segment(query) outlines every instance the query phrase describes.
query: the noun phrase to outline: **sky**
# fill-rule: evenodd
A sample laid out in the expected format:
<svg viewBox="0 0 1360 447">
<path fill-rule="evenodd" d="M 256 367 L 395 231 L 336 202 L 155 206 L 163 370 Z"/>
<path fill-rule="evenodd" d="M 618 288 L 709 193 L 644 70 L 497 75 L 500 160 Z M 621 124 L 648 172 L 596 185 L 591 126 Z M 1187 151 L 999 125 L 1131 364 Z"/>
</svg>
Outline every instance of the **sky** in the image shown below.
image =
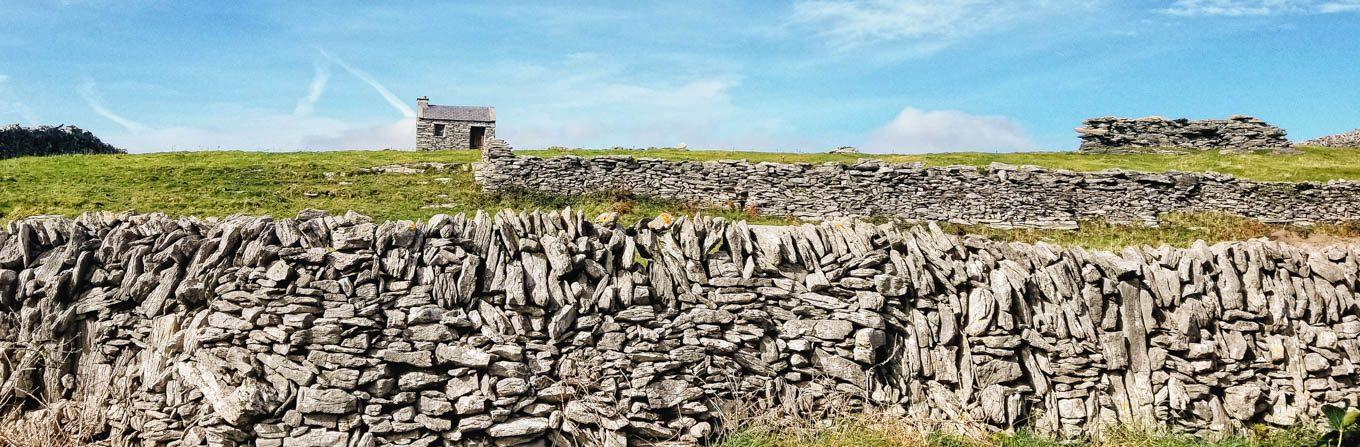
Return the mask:
<svg viewBox="0 0 1360 447">
<path fill-rule="evenodd" d="M 322 150 L 414 147 L 414 99 L 426 94 L 434 104 L 495 106 L 498 136 L 514 147 L 667 147 L 818 152 L 848 145 L 872 152 L 1071 150 L 1078 146 L 1074 129 L 1084 118 L 1110 115 L 1218 118 L 1247 113 L 1283 127 L 1296 141 L 1360 128 L 1360 0 L 881 0 L 530 2 L 79 0 L 5 0 L 0 19 L 0 123 L 78 125 L 131 152 L 178 150 Z"/>
</svg>

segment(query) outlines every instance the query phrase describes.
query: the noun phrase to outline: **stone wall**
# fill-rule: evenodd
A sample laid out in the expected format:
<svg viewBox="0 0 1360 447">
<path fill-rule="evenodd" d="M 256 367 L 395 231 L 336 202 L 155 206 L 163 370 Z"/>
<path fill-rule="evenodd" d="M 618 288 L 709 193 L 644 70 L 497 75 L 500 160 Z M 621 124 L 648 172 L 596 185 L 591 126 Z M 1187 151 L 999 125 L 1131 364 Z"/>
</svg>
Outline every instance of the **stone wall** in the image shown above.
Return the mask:
<svg viewBox="0 0 1360 447">
<path fill-rule="evenodd" d="M 753 208 L 757 213 L 816 219 L 835 217 L 882 217 L 911 220 L 947 221 L 1008 227 L 1076 227 L 1079 220 L 1102 218 L 1118 222 L 1155 222 L 1159 214 L 1170 212 L 1222 212 L 1273 222 L 1333 222 L 1360 218 L 1360 182 L 1299 183 L 1258 182 L 1214 174 L 1107 171 L 1087 173 L 996 164 L 984 169 L 957 166 L 924 168 L 919 164 L 891 164 L 867 159 L 856 164 L 807 164 L 751 163 L 743 161 L 686 162 L 616 156 L 585 158 L 570 156 L 549 158 L 517 157 L 497 153 L 473 170 L 479 182 L 489 191 L 531 190 L 559 194 L 585 194 L 602 191 L 626 191 L 637 195 L 672 199 L 713 207 Z"/>
<path fill-rule="evenodd" d="M 1298 146 L 1311 147 L 1350 148 L 1360 148 L 1360 129 L 1356 129 L 1344 133 L 1325 136 L 1299 143 Z"/>
<path fill-rule="evenodd" d="M 495 137 L 495 122 L 457 121 L 437 120 L 422 118 L 417 121 L 416 136 L 416 148 L 421 151 L 442 150 L 466 150 L 471 149 L 470 143 L 472 127 L 485 127 L 484 143 L 492 141 Z M 445 125 L 443 136 L 435 136 L 435 125 Z"/>
<path fill-rule="evenodd" d="M 172 219 L 159 215 L 88 215 L 76 220 L 36 218 L 11 223 L 0 239 L 0 415 L 20 417 L 48 404 L 50 410 L 85 408 L 114 444 L 302 446 L 440 445 L 648 445 L 652 440 L 694 442 L 720 433 L 724 406 L 730 402 L 811 416 L 867 407 L 919 421 L 953 421 L 1075 435 L 1121 423 L 1148 422 L 1198 434 L 1238 431 L 1255 422 L 1283 426 L 1314 421 L 1323 403 L 1357 404 L 1360 322 L 1356 299 L 1360 245 L 1309 249 L 1258 241 L 1178 248 L 1133 248 L 1116 253 L 948 236 L 933 227 L 902 228 L 853 222 L 764 228 L 714 219 L 661 219 L 628 228 L 593 223 L 574 212 L 491 215 L 434 217 L 427 222 L 371 222 L 362 216 L 306 213 L 293 220 L 234 216 L 223 220 Z"/>
<path fill-rule="evenodd" d="M 125 152 L 103 142 L 89 132 L 74 126 L 40 126 L 31 128 L 14 125 L 0 127 L 0 159 L 24 156 L 35 156 L 77 154 L 114 154 Z"/>
<path fill-rule="evenodd" d="M 1224 120 L 1205 120 L 1167 119 L 1162 117 L 1128 118 L 1107 117 L 1084 120 L 1084 126 L 1076 129 L 1081 141 L 1080 152 L 1111 153 L 1130 152 L 1138 148 L 1149 148 L 1164 151 L 1178 149 L 1216 149 L 1230 152 L 1269 151 L 1291 151 L 1291 144 L 1285 137 L 1286 131 L 1253 117 L 1237 115 Z"/>
</svg>

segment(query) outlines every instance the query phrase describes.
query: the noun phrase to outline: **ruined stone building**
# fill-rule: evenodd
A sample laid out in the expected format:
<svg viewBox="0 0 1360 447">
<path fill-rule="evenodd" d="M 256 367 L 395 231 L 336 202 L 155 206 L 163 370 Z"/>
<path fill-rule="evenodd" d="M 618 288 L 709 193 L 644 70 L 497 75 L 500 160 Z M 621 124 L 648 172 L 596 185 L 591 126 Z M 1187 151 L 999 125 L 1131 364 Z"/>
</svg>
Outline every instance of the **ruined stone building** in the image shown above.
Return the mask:
<svg viewBox="0 0 1360 447">
<path fill-rule="evenodd" d="M 495 122 L 495 111 L 493 107 L 477 106 L 445 106 L 429 104 L 428 97 L 421 96 L 417 101 L 416 149 L 421 151 L 440 150 L 480 150 L 494 138 Z"/>
</svg>

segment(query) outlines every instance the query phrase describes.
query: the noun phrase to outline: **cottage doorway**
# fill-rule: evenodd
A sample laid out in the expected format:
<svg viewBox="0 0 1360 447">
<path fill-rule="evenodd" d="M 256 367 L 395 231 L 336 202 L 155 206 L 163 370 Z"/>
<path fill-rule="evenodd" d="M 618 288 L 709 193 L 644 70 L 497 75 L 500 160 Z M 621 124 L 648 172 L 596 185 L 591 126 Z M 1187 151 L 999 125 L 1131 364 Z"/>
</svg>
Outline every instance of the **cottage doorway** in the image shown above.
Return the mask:
<svg viewBox="0 0 1360 447">
<path fill-rule="evenodd" d="M 486 128 L 485 127 L 471 126 L 469 149 L 479 150 L 483 148 Z"/>
</svg>

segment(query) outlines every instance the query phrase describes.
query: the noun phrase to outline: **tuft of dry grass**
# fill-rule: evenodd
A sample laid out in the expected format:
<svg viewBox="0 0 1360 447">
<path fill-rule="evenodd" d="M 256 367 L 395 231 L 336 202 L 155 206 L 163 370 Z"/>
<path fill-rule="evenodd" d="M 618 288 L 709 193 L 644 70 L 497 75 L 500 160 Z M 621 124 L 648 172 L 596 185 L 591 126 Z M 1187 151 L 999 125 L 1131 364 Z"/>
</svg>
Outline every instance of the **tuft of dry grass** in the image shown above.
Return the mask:
<svg viewBox="0 0 1360 447">
<path fill-rule="evenodd" d="M 1107 428 L 1097 436 L 1071 439 L 1058 439 L 1023 430 L 995 431 L 964 421 L 929 421 L 869 411 L 858 413 L 844 413 L 831 418 L 791 416 L 785 413 L 758 415 L 747 419 L 729 421 L 737 428 L 725 436 L 717 445 L 721 447 L 1269 447 L 1313 447 L 1322 434 L 1319 430 L 1304 425 L 1290 428 L 1254 427 L 1246 434 L 1207 439 L 1140 425 L 1123 425 Z"/>
<path fill-rule="evenodd" d="M 106 441 L 100 440 L 104 431 L 104 422 L 101 412 L 102 408 L 97 405 L 71 402 L 64 403 L 26 412 L 0 416 L 0 447 L 105 447 L 111 445 Z"/>
<path fill-rule="evenodd" d="M 1057 439 L 1022 430 L 997 432 L 967 421 L 943 421 L 904 417 L 874 410 L 854 412 L 846 401 L 823 408 L 841 408 L 810 415 L 788 408 L 756 408 L 746 400 L 724 403 L 721 413 L 725 415 L 724 425 L 734 428 L 714 444 L 719 447 L 1313 447 L 1322 434 L 1319 430 L 1303 426 L 1288 428 L 1253 427 L 1247 434 L 1213 439 L 1204 439 L 1138 425 L 1120 425 L 1103 430 L 1098 436 L 1087 438 Z M 99 405 L 70 404 L 0 417 L 0 447 L 107 447 L 111 445 L 105 438 Z"/>
<path fill-rule="evenodd" d="M 1101 220 L 1081 221 L 1077 230 L 1050 229 L 1001 229 L 980 225 L 940 224 L 945 231 L 960 235 L 968 234 L 982 236 L 995 240 L 1031 243 L 1042 242 L 1065 246 L 1073 245 L 1098 249 L 1117 250 L 1127 246 L 1159 246 L 1163 244 L 1179 247 L 1187 247 L 1200 240 L 1210 243 L 1264 238 L 1300 245 L 1323 245 L 1360 240 L 1360 222 L 1309 225 L 1271 224 L 1248 218 L 1216 213 L 1168 213 L 1160 216 L 1158 225 L 1113 223 Z"/>
</svg>

